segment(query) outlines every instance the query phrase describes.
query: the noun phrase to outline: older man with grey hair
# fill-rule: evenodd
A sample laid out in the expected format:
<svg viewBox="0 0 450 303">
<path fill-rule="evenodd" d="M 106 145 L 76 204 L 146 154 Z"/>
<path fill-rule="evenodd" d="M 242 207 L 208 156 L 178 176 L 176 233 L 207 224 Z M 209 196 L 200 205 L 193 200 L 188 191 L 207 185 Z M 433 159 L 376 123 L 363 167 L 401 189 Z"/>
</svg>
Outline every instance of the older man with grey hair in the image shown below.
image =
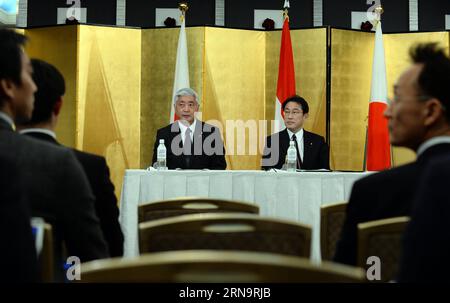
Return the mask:
<svg viewBox="0 0 450 303">
<path fill-rule="evenodd" d="M 170 169 L 208 169 L 221 170 L 226 169 L 225 152 L 220 130 L 212 126 L 197 119 L 195 114 L 199 111 L 200 103 L 198 95 L 192 88 L 182 88 L 176 92 L 173 102 L 174 109 L 178 120 L 171 124 L 158 130 L 154 146 L 152 163 L 157 162 L 157 149 L 162 138 L 167 150 L 167 167 Z"/>
</svg>

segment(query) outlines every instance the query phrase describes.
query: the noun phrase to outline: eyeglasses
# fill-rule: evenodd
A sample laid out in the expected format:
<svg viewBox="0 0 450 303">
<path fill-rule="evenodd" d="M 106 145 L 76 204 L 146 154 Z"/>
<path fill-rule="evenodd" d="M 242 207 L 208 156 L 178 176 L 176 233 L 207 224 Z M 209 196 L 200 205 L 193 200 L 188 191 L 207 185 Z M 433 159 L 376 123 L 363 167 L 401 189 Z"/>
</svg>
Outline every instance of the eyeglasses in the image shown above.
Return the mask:
<svg viewBox="0 0 450 303">
<path fill-rule="evenodd" d="M 285 116 L 289 116 L 291 113 L 294 117 L 295 116 L 299 115 L 303 113 L 301 110 L 295 110 L 291 111 L 287 110 L 288 111 L 284 111 Z"/>
<path fill-rule="evenodd" d="M 418 95 L 414 97 L 421 101 L 426 101 L 433 98 L 432 96 L 426 95 Z M 403 98 L 398 98 L 400 97 L 393 95 L 395 96 L 391 99 L 388 98 L 388 103 L 390 104 L 394 103 L 398 103 Z"/>
<path fill-rule="evenodd" d="M 191 109 L 194 108 L 195 108 L 196 104 L 194 103 L 186 103 L 180 102 L 175 104 L 177 105 L 175 106 L 183 108 L 186 106 Z"/>
<path fill-rule="evenodd" d="M 416 98 L 420 101 L 427 101 L 435 97 L 428 95 L 418 95 L 414 97 Z M 394 98 L 392 99 L 388 99 L 388 103 L 389 105 L 394 103 L 398 103 L 402 98 L 397 97 L 399 96 L 394 96 Z M 440 104 L 443 110 L 446 111 L 447 109 L 445 105 L 440 102 Z"/>
</svg>

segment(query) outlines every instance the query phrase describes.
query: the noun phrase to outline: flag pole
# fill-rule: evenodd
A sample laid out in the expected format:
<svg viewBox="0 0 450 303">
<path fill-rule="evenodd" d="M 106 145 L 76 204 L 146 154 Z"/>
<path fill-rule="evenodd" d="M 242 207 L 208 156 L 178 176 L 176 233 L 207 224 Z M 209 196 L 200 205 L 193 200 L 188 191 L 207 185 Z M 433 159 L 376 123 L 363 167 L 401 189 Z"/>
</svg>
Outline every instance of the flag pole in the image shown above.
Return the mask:
<svg viewBox="0 0 450 303">
<path fill-rule="evenodd" d="M 364 152 L 364 158 L 362 171 L 366 171 L 367 169 L 367 153 L 368 137 L 368 125 L 366 125 L 365 139 Z M 367 124 L 368 122 L 368 116 L 367 118 Z"/>
<path fill-rule="evenodd" d="M 183 24 L 185 17 L 186 13 L 189 8 L 188 3 L 185 1 L 183 1 L 179 3 L 178 7 L 182 14 L 180 17 L 181 24 L 182 22 Z"/>
<path fill-rule="evenodd" d="M 380 5 L 375 8 L 376 19 L 375 28 L 380 21 L 381 23 L 381 16 L 384 12 L 384 9 L 382 5 Z M 390 155 L 391 155 L 390 160 L 390 164 L 391 168 L 393 166 L 394 156 L 392 145 L 390 143 Z M 367 140 L 367 138 L 365 139 Z M 367 141 L 366 142 L 367 145 Z M 389 104 L 388 105 L 389 107 Z"/>
<path fill-rule="evenodd" d="M 181 25 L 179 34 L 177 50 L 175 68 L 175 72 L 171 105 L 170 120 L 170 124 L 179 119 L 176 115 L 174 107 L 173 100 L 177 91 L 182 88 L 190 87 L 189 74 L 188 54 L 187 47 L 187 42 L 185 29 L 186 13 L 189 7 L 186 1 L 180 2 L 178 7 L 181 13 L 180 16 L 180 21 Z"/>
<path fill-rule="evenodd" d="M 285 0 L 285 2 L 283 8 L 284 8 L 283 15 L 284 19 L 287 19 L 289 22 L 289 17 L 288 13 L 290 6 L 289 0 Z"/>
<path fill-rule="evenodd" d="M 384 116 L 388 104 L 387 87 L 387 81 L 384 46 L 381 23 L 381 15 L 384 11 L 382 6 L 380 5 L 375 8 L 374 13 L 369 18 L 371 22 L 375 24 L 376 29 L 372 71 L 371 95 L 369 105 L 368 138 L 366 164 L 366 169 L 372 171 L 377 171 L 386 169 L 391 167 L 391 146 L 389 142 L 389 137 L 388 122 Z"/>
</svg>

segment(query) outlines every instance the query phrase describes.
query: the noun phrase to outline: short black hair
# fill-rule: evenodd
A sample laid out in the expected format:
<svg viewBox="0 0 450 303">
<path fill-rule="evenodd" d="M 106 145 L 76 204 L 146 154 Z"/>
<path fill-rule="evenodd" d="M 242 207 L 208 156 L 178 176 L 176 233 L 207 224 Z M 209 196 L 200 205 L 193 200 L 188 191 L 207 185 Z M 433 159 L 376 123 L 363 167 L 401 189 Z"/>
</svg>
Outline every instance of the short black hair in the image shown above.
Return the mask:
<svg viewBox="0 0 450 303">
<path fill-rule="evenodd" d="M 23 35 L 18 33 L 11 29 L 4 28 L 0 28 L 0 80 L 5 79 L 13 81 L 15 84 L 20 85 L 22 84 L 21 78 L 22 62 L 22 47 L 26 44 L 27 38 Z M 3 100 L 5 97 L 4 92 L 0 90 L 0 106 L 4 105 L 3 104 Z"/>
<path fill-rule="evenodd" d="M 446 118 L 450 123 L 450 59 L 446 54 L 443 48 L 439 47 L 439 43 L 425 43 L 423 44 L 419 44 L 410 49 L 410 56 L 414 64 L 422 64 L 423 67 L 418 77 L 418 87 L 420 94 L 438 99 L 446 109 Z"/>
<path fill-rule="evenodd" d="M 304 114 L 305 114 L 309 112 L 309 107 L 307 101 L 303 98 L 297 95 L 293 95 L 285 100 L 282 105 L 282 110 L 284 111 L 287 104 L 288 103 L 290 102 L 294 102 L 300 105 L 302 109 Z"/>
<path fill-rule="evenodd" d="M 37 59 L 32 59 L 31 62 L 33 69 L 33 79 L 38 89 L 35 95 L 35 102 L 31 120 L 25 124 L 30 125 L 48 121 L 51 117 L 55 105 L 65 93 L 65 81 L 63 76 L 56 67 L 44 61 Z"/>
</svg>

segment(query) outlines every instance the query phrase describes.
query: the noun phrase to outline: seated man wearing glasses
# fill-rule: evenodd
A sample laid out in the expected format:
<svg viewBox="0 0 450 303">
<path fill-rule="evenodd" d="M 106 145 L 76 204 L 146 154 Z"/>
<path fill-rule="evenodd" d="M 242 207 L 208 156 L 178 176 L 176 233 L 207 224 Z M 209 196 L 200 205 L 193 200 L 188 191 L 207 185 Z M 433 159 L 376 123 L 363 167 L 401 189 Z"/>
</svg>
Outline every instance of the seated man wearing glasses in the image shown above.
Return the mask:
<svg viewBox="0 0 450 303">
<path fill-rule="evenodd" d="M 175 93 L 173 104 L 176 115 L 179 119 L 171 124 L 158 130 L 153 150 L 152 166 L 157 160 L 157 150 L 161 140 L 163 140 L 167 151 L 167 164 L 168 169 L 201 169 L 222 170 L 226 170 L 225 150 L 220 131 L 219 129 L 196 118 L 196 113 L 199 112 L 200 102 L 198 95 L 192 88 L 182 88 Z"/>
<path fill-rule="evenodd" d="M 297 169 L 307 170 L 324 169 L 329 169 L 329 149 L 323 137 L 307 131 L 303 129 L 303 125 L 308 116 L 309 109 L 308 104 L 305 99 L 296 95 L 285 100 L 282 105 L 282 109 L 284 113 L 284 120 L 286 127 L 283 131 L 276 133 L 271 136 L 267 137 L 262 160 L 262 169 L 267 170 L 272 168 L 281 169 L 286 159 L 287 151 L 290 145 L 290 141 L 294 141 L 297 152 Z"/>
<path fill-rule="evenodd" d="M 385 111 L 384 115 L 388 120 L 391 145 L 410 149 L 416 152 L 417 156 L 416 161 L 364 177 L 353 184 L 352 190 L 346 212 L 346 217 L 333 261 L 351 265 L 357 265 L 357 247 L 358 223 L 400 216 L 407 216 L 411 214 L 413 200 L 417 193 L 420 178 L 429 164 L 430 160 L 450 154 L 450 113 L 447 109 L 450 105 L 450 58 L 446 55 L 446 51 L 436 43 L 418 44 L 409 51 L 413 63 L 402 73 L 394 87 L 394 98 Z M 436 203 L 431 197 L 427 202 Z M 437 227 L 432 221 L 427 223 Z M 400 280 L 407 280 L 403 275 Z M 414 251 L 406 252 L 414 255 Z"/>
</svg>

